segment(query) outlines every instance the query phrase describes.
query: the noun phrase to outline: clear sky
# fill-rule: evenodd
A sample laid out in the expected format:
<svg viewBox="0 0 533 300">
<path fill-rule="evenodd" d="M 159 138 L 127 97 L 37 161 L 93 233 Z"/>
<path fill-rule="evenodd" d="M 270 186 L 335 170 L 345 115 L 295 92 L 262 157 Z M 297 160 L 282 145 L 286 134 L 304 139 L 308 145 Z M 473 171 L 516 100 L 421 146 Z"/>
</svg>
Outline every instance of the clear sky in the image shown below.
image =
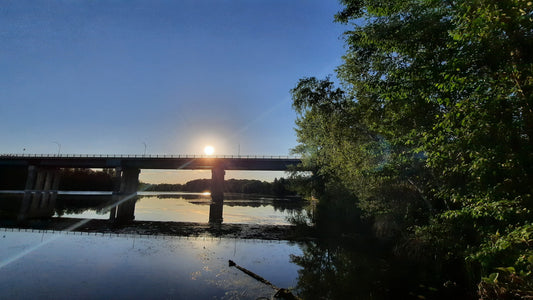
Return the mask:
<svg viewBox="0 0 533 300">
<path fill-rule="evenodd" d="M 347 28 L 333 22 L 333 16 L 341 8 L 336 0 L 270 0 L 90 1 L 59 0 L 53 1 L 1 0 L 0 8 L 0 153 L 58 153 L 60 143 L 62 154 L 143 154 L 146 146 L 146 154 L 202 154 L 205 145 L 212 145 L 218 155 L 229 154 L 254 155 L 287 155 L 296 144 L 294 129 L 295 114 L 292 110 L 289 90 L 295 86 L 299 78 L 310 76 L 324 77 L 333 73 L 344 51 L 341 35 Z M 170 176 L 167 172 L 143 171 L 146 180 L 154 181 L 150 174 Z M 182 171 L 188 174 L 202 173 Z"/>
</svg>

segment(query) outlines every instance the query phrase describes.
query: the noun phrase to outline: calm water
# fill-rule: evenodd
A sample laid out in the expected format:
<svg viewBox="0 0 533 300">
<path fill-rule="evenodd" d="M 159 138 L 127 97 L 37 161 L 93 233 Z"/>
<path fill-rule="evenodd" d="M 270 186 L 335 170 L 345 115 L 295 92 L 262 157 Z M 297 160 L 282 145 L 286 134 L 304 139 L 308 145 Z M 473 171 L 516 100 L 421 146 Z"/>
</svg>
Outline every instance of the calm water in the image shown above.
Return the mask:
<svg viewBox="0 0 533 300">
<path fill-rule="evenodd" d="M 284 242 L 248 241 L 231 239 L 122 236 L 106 236 L 75 233 L 65 234 L 61 233 L 15 232 L 0 229 L 0 299 L 7 299 L 62 299 L 256 299 L 260 297 L 270 298 L 276 291 L 228 265 L 228 258 L 240 265 L 259 274 L 279 287 L 294 287 L 297 283 L 298 266 L 290 262 L 291 255 L 301 255 L 299 246 Z"/>
<path fill-rule="evenodd" d="M 141 192 L 135 206 L 135 220 L 146 221 L 167 221 L 207 223 L 209 219 L 209 206 L 211 202 L 211 195 L 201 193 L 183 193 Z M 225 195 L 223 214 L 223 222 L 237 224 L 290 225 L 287 218 L 302 210 L 305 202 L 265 197 L 260 197 L 242 194 Z M 61 198 L 65 199 L 66 210 L 60 211 L 62 217 L 101 219 L 105 219 L 109 217 L 107 212 L 99 210 L 98 201 L 77 207 L 73 206 L 81 199 L 68 199 L 74 194 L 62 194 Z M 85 200 L 97 196 L 93 193 L 85 195 Z M 105 203 L 107 194 L 103 194 L 100 202 Z"/>
<path fill-rule="evenodd" d="M 441 286 L 426 284 L 431 275 L 415 268 L 409 263 L 399 263 L 380 250 L 381 244 L 355 237 L 332 239 L 327 237 L 300 243 L 211 238 L 159 237 L 73 233 L 31 232 L 0 228 L 0 299 L 132 299 L 251 299 L 270 298 L 275 291 L 238 270 L 227 265 L 229 259 L 269 280 L 278 287 L 289 288 L 303 299 L 380 299 L 407 298 L 446 299 Z M 201 194 L 145 193 L 136 201 L 135 220 L 196 222 L 205 223 L 209 221 L 210 196 Z M 253 198 L 241 195 L 228 195 L 224 201 L 224 223 L 288 224 L 287 218 L 302 210 L 302 204 L 266 198 Z M 63 195 L 58 200 L 57 214 L 67 217 L 108 219 L 108 213 L 101 210 L 110 200 L 109 195 Z M 20 200 L 0 195 L 5 210 L 14 209 L 17 213 Z"/>
</svg>

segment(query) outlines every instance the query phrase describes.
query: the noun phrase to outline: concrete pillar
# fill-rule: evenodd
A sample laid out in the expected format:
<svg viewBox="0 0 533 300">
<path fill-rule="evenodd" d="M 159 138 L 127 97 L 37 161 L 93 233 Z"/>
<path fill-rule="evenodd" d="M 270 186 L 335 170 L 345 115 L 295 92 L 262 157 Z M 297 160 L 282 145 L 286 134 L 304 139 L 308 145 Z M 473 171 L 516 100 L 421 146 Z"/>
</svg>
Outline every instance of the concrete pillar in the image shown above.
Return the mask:
<svg viewBox="0 0 533 300">
<path fill-rule="evenodd" d="M 35 186 L 33 188 L 34 191 L 33 198 L 30 208 L 31 212 L 39 207 L 39 203 L 42 195 L 42 192 L 46 175 L 46 171 L 42 169 L 38 168 L 40 169 L 37 169 L 37 177 L 35 182 Z"/>
<path fill-rule="evenodd" d="M 37 169 L 36 166 L 29 165 L 28 169 L 27 178 L 25 188 L 23 199 L 21 204 L 21 208 L 18 216 L 18 220 L 21 221 L 27 218 L 27 212 L 28 212 L 31 205 L 32 195 L 32 191 L 35 184 L 36 173 Z"/>
<path fill-rule="evenodd" d="M 137 197 L 136 198 L 139 182 L 139 177 L 140 169 L 130 168 L 125 168 L 122 172 L 121 184 L 120 191 L 120 203 L 117 208 L 116 217 L 117 221 L 121 222 L 134 220 L 134 216 L 135 204 Z"/>
<path fill-rule="evenodd" d="M 225 171 L 222 166 L 216 166 L 212 169 L 211 190 L 211 194 L 212 202 L 210 206 L 209 221 L 211 223 L 220 224 L 223 220 L 223 205 L 224 195 L 223 197 L 224 189 L 224 181 Z"/>
<path fill-rule="evenodd" d="M 221 224 L 223 221 L 223 202 L 214 202 L 210 204 L 209 219 L 209 223 L 214 224 Z"/>
<path fill-rule="evenodd" d="M 19 222 L 30 218 L 49 217 L 53 216 L 54 212 L 57 194 L 57 190 L 59 183 L 59 171 L 56 169 L 50 169 L 38 168 L 35 166 L 29 166 L 24 196 L 18 218 Z"/>
<path fill-rule="evenodd" d="M 115 173 L 113 179 L 113 192 L 112 199 L 113 203 L 119 203 L 120 199 L 120 190 L 122 174 L 122 168 L 120 167 L 116 167 L 115 169 Z M 117 205 L 114 205 L 111 209 L 109 219 L 113 221 L 117 218 L 116 217 Z"/>
<path fill-rule="evenodd" d="M 55 169 L 52 174 L 53 174 L 52 186 L 51 188 L 49 206 L 53 207 L 55 209 L 58 194 L 58 190 L 61 177 L 60 172 L 61 174 L 60 169 Z"/>
<path fill-rule="evenodd" d="M 40 200 L 39 208 L 43 208 L 48 206 L 50 197 L 50 191 L 52 187 L 52 183 L 54 178 L 54 171 L 49 169 L 44 171 L 45 175 L 45 179 L 44 184 L 41 201 Z"/>
<path fill-rule="evenodd" d="M 212 169 L 211 191 L 211 195 L 213 203 L 214 202 L 223 202 L 224 183 L 224 179 L 225 171 L 222 166 L 217 166 Z"/>
</svg>

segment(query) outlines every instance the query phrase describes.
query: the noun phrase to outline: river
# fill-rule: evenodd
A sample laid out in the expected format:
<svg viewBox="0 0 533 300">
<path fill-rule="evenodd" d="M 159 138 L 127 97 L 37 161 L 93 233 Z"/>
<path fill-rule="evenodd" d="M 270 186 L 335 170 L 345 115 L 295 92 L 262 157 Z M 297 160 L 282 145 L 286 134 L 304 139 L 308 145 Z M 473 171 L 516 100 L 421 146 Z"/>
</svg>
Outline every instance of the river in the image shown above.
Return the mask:
<svg viewBox="0 0 533 300">
<path fill-rule="evenodd" d="M 298 246 L 287 242 L 275 242 L 248 240 L 204 238 L 159 237 L 119 235 L 85 234 L 77 232 L 62 233 L 1 230 L 0 235 L 1 240 L 0 255 L 0 298 L 5 299 L 226 299 L 256 299 L 260 297 L 270 298 L 276 291 L 227 264 L 230 259 L 270 280 L 275 285 L 281 287 L 294 287 L 297 282 L 298 266 L 290 262 L 291 255 L 300 255 L 301 251 Z"/>
<path fill-rule="evenodd" d="M 135 220 L 142 221 L 163 221 L 204 223 L 209 221 L 209 207 L 211 203 L 210 193 L 161 192 L 139 192 L 139 196 L 135 206 Z M 225 194 L 223 213 L 223 222 L 233 224 L 289 225 L 288 217 L 300 212 L 307 203 L 284 198 L 241 194 Z M 109 193 L 96 193 L 64 193 L 60 195 L 59 208 L 56 212 L 56 216 L 76 218 L 108 219 L 108 212 L 100 210 L 101 204 L 111 199 Z M 90 197 L 94 200 L 89 201 Z"/>
<path fill-rule="evenodd" d="M 327 238 L 293 241 L 275 241 L 251 239 L 219 238 L 211 236 L 189 237 L 25 229 L 16 228 L 0 228 L 0 299 L 244 299 L 271 299 L 276 290 L 227 264 L 229 260 L 261 276 L 279 288 L 288 288 L 302 299 L 346 299 L 443 298 L 440 287 L 421 283 L 425 275 L 410 265 L 394 262 L 378 243 L 356 237 Z M 141 193 L 135 208 L 135 221 L 190 222 L 207 223 L 209 219 L 209 194 L 173 193 Z M 223 224 L 251 224 L 287 226 L 289 219 L 304 211 L 306 202 L 236 194 L 226 196 L 223 215 Z M 61 193 L 54 218 L 107 219 L 109 213 L 101 209 L 111 195 L 90 193 L 85 195 Z M 1 204 L 12 203 L 14 199 L 0 193 Z"/>
</svg>

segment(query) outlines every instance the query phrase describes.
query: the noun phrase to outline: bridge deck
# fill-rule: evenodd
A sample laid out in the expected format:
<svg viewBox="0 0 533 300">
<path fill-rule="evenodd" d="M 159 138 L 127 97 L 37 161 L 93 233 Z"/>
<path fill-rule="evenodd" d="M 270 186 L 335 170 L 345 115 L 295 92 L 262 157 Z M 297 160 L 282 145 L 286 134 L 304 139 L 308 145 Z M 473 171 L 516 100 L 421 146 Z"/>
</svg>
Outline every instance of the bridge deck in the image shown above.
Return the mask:
<svg viewBox="0 0 533 300">
<path fill-rule="evenodd" d="M 226 170 L 250 170 L 281 171 L 286 170 L 291 165 L 297 165 L 302 162 L 299 158 L 291 157 L 269 156 L 233 156 L 229 155 L 221 156 L 189 155 L 11 155 L 0 155 L 0 166 L 27 166 L 31 165 L 44 167 L 67 168 L 114 168 L 119 167 L 126 168 L 149 169 L 211 169 L 215 167 L 220 167 Z"/>
</svg>

